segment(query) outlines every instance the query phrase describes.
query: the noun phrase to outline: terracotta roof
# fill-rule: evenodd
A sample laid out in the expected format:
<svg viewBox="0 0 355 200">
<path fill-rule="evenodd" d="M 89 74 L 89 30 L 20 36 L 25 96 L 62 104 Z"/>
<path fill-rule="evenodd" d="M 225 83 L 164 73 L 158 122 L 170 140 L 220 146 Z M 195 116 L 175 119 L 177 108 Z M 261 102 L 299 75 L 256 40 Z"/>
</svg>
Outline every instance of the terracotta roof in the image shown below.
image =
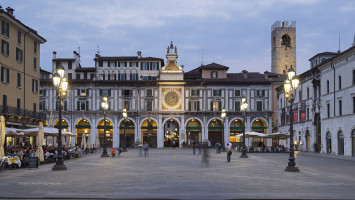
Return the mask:
<svg viewBox="0 0 355 200">
<path fill-rule="evenodd" d="M 160 58 L 150 57 L 141 57 L 139 60 L 138 56 L 128 56 L 112 57 L 104 57 L 100 56 L 93 59 L 96 61 L 149 61 L 153 60 L 160 61 L 164 62 L 164 60 Z"/>
<path fill-rule="evenodd" d="M 213 61 L 213 63 L 206 65 L 202 65 L 198 68 L 200 69 L 209 70 L 228 70 L 229 68 L 229 67 L 215 63 Z"/>
<path fill-rule="evenodd" d="M 280 76 L 271 80 L 274 82 L 283 82 L 287 79 L 287 75 L 285 74 L 280 74 Z"/>
<path fill-rule="evenodd" d="M 96 68 L 94 67 L 84 67 L 82 68 L 76 68 L 75 71 L 78 72 L 96 72 Z"/>
<path fill-rule="evenodd" d="M 17 19 L 13 16 L 8 13 L 4 10 L 0 8 L 0 14 L 4 14 L 8 17 L 14 20 L 21 25 L 27 29 L 41 40 L 43 40 L 40 42 L 44 43 L 47 42 L 46 39 L 39 35 L 36 30 L 35 30 L 24 24 L 19 20 Z"/>
</svg>

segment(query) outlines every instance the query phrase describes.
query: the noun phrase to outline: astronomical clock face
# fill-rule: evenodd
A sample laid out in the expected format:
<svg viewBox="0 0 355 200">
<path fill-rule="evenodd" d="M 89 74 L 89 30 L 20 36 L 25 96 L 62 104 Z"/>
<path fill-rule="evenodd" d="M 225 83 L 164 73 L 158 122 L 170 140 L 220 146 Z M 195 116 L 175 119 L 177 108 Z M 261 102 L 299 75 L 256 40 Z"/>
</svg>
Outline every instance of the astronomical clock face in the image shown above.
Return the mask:
<svg viewBox="0 0 355 200">
<path fill-rule="evenodd" d="M 182 93 L 180 88 L 175 89 L 175 88 L 170 89 L 164 88 L 162 89 L 163 99 L 162 103 L 163 101 L 162 109 L 165 110 L 177 110 L 181 109 L 181 105 L 182 101 L 181 94 Z"/>
</svg>

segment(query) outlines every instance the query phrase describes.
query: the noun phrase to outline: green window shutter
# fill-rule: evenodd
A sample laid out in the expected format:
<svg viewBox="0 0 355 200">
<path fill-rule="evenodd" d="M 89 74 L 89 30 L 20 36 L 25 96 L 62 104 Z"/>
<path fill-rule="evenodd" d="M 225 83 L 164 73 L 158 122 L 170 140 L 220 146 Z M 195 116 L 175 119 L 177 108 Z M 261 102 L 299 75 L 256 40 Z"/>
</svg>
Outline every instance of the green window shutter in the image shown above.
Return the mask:
<svg viewBox="0 0 355 200">
<path fill-rule="evenodd" d="M 105 80 L 105 74 L 103 74 L 103 80 Z"/>
<path fill-rule="evenodd" d="M 159 72 L 159 61 L 157 64 L 157 69 Z"/>
<path fill-rule="evenodd" d="M 80 89 L 77 89 L 77 96 L 80 96 Z"/>
<path fill-rule="evenodd" d="M 8 85 L 10 82 L 9 75 L 9 71 L 11 70 L 7 69 L 7 81 Z"/>
<path fill-rule="evenodd" d="M 99 90 L 99 95 L 102 96 L 102 89 Z"/>
<path fill-rule="evenodd" d="M 152 70 L 152 64 L 153 63 L 149 62 L 149 70 Z"/>
<path fill-rule="evenodd" d="M 80 111 L 80 101 L 77 101 L 77 111 Z"/>
<path fill-rule="evenodd" d="M 114 74 L 114 80 L 117 80 L 117 76 L 118 75 Z"/>
<path fill-rule="evenodd" d="M 141 63 L 141 70 L 143 70 L 143 63 Z"/>
<path fill-rule="evenodd" d="M 89 96 L 89 89 L 86 89 L 86 96 Z"/>
<path fill-rule="evenodd" d="M 130 80 L 132 80 L 132 74 L 130 74 Z"/>
<path fill-rule="evenodd" d="M 138 74 L 136 74 L 136 80 L 138 80 Z"/>
<path fill-rule="evenodd" d="M 212 100 L 210 104 L 211 106 L 211 111 L 213 111 L 213 102 Z"/>
<path fill-rule="evenodd" d="M 111 96 L 111 89 L 109 89 L 108 92 L 108 96 Z"/>
<path fill-rule="evenodd" d="M 3 66 L 1 66 L 1 75 L 0 73 L 1 78 L 1 82 L 5 82 L 4 81 L 3 75 L 5 70 Z"/>
<path fill-rule="evenodd" d="M 117 80 L 120 80 L 120 73 L 118 73 Z"/>
<path fill-rule="evenodd" d="M 262 96 L 265 97 L 265 90 L 262 90 Z"/>
<path fill-rule="evenodd" d="M 221 111 L 221 102 L 219 100 L 218 105 L 219 111 Z"/>
<path fill-rule="evenodd" d="M 188 104 L 188 111 L 191 111 L 191 101 L 189 101 Z"/>
<path fill-rule="evenodd" d="M 89 101 L 86 101 L 86 111 L 89 111 Z"/>
<path fill-rule="evenodd" d="M 200 103 L 201 102 L 197 101 L 197 111 L 200 111 Z"/>
<path fill-rule="evenodd" d="M 138 62 L 136 62 L 136 67 L 138 67 Z"/>
<path fill-rule="evenodd" d="M 116 61 L 114 67 L 117 67 L 117 63 Z"/>
<path fill-rule="evenodd" d="M 241 109 L 240 105 L 241 106 L 239 101 L 236 101 L 235 104 L 235 111 L 240 111 L 240 107 Z"/>
<path fill-rule="evenodd" d="M 216 72 L 216 78 L 218 78 L 218 72 Z"/>
<path fill-rule="evenodd" d="M 64 101 L 64 111 L 67 111 L 67 101 Z"/>
<path fill-rule="evenodd" d="M 222 90 L 220 88 L 219 92 L 219 96 L 222 96 Z"/>
</svg>

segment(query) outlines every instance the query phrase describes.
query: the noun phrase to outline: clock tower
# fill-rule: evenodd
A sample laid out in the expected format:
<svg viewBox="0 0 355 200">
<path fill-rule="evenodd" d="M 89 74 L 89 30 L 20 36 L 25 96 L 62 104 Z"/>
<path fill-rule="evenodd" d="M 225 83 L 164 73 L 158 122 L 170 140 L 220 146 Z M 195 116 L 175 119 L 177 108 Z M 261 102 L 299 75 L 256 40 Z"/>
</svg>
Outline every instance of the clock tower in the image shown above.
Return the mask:
<svg viewBox="0 0 355 200">
<path fill-rule="evenodd" d="M 160 80 L 159 84 L 160 88 L 160 111 L 170 112 L 171 111 L 175 112 L 184 111 L 184 83 L 183 81 L 184 75 L 182 67 L 177 65 L 177 57 L 178 59 L 177 48 L 173 45 L 172 41 L 169 47 L 168 45 L 166 59 L 167 57 L 167 62 L 166 66 L 163 66 L 160 75 Z"/>
</svg>

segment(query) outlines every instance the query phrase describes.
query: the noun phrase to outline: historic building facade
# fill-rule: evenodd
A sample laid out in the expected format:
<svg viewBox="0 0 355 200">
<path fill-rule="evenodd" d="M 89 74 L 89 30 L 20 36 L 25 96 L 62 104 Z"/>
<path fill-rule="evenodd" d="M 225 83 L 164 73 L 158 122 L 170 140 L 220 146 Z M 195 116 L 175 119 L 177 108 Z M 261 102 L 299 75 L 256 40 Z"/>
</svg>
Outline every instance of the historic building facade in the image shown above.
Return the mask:
<svg viewBox="0 0 355 200">
<path fill-rule="evenodd" d="M 0 14 L 1 30 L 0 39 L 1 43 L 0 64 L 1 71 L 0 72 L 1 79 L 0 86 L 0 115 L 5 115 L 6 127 L 27 128 L 38 126 L 38 122 L 45 119 L 45 116 L 39 113 L 39 94 L 40 72 L 40 45 L 47 41 L 36 32 L 36 31 L 24 24 L 14 16 L 14 9 L 9 7 L 4 10 L 0 7 Z M 12 139 L 9 137 L 8 142 Z"/>
<path fill-rule="evenodd" d="M 63 121 L 64 127 L 77 134 L 77 141 L 79 145 L 83 136 L 90 137 L 93 144 L 98 133 L 100 142 L 103 145 L 103 134 L 107 134 L 109 146 L 116 147 L 121 146 L 125 132 L 128 148 L 140 142 L 148 142 L 151 146 L 160 148 L 171 146 L 174 139 L 178 145 L 189 144 L 193 141 L 209 140 L 212 144 L 219 142 L 225 145 L 230 142 L 237 145 L 240 141 L 235 135 L 242 133 L 244 120 L 240 107 L 241 97 L 246 95 L 249 105 L 246 115 L 246 132 L 255 131 L 269 134 L 272 130 L 272 80 L 279 75 L 269 72 L 262 74 L 244 70 L 240 73 L 228 73 L 229 67 L 214 63 L 200 66 L 188 72 L 184 72 L 182 67 L 177 64 L 177 48 L 171 43 L 167 50 L 165 66 L 163 58 L 143 57 L 140 51 L 137 56 L 125 57 L 103 57 L 97 54 L 94 59 L 96 67 L 80 67 L 79 54 L 75 51 L 73 58 L 57 58 L 54 52 L 52 69 L 54 73 L 57 66 L 62 65 L 66 70 L 66 75 L 69 80 L 69 90 L 68 95 L 64 102 Z M 51 79 L 41 79 L 40 109 L 48 114 L 47 123 L 52 112 L 56 126 L 58 121 L 57 115 L 58 108 Z M 100 103 L 105 95 L 107 97 L 110 105 L 107 114 L 107 132 L 104 133 L 103 113 L 100 107 Z M 125 122 L 121 112 L 125 107 L 128 111 L 128 120 Z M 222 108 L 226 109 L 227 115 L 226 120 L 221 119 L 221 112 Z M 265 139 L 264 143 L 272 143 Z"/>
<path fill-rule="evenodd" d="M 305 72 L 300 75 L 300 85 L 296 93 L 296 98 L 294 108 L 294 139 L 299 150 L 312 151 L 340 155 L 355 156 L 355 39 L 352 47 L 341 53 L 324 52 L 314 56 L 309 60 L 311 69 Z M 283 93 L 283 87 L 278 87 L 279 123 L 279 131 L 289 133 L 289 118 L 288 114 L 289 104 L 285 100 Z"/>
</svg>

